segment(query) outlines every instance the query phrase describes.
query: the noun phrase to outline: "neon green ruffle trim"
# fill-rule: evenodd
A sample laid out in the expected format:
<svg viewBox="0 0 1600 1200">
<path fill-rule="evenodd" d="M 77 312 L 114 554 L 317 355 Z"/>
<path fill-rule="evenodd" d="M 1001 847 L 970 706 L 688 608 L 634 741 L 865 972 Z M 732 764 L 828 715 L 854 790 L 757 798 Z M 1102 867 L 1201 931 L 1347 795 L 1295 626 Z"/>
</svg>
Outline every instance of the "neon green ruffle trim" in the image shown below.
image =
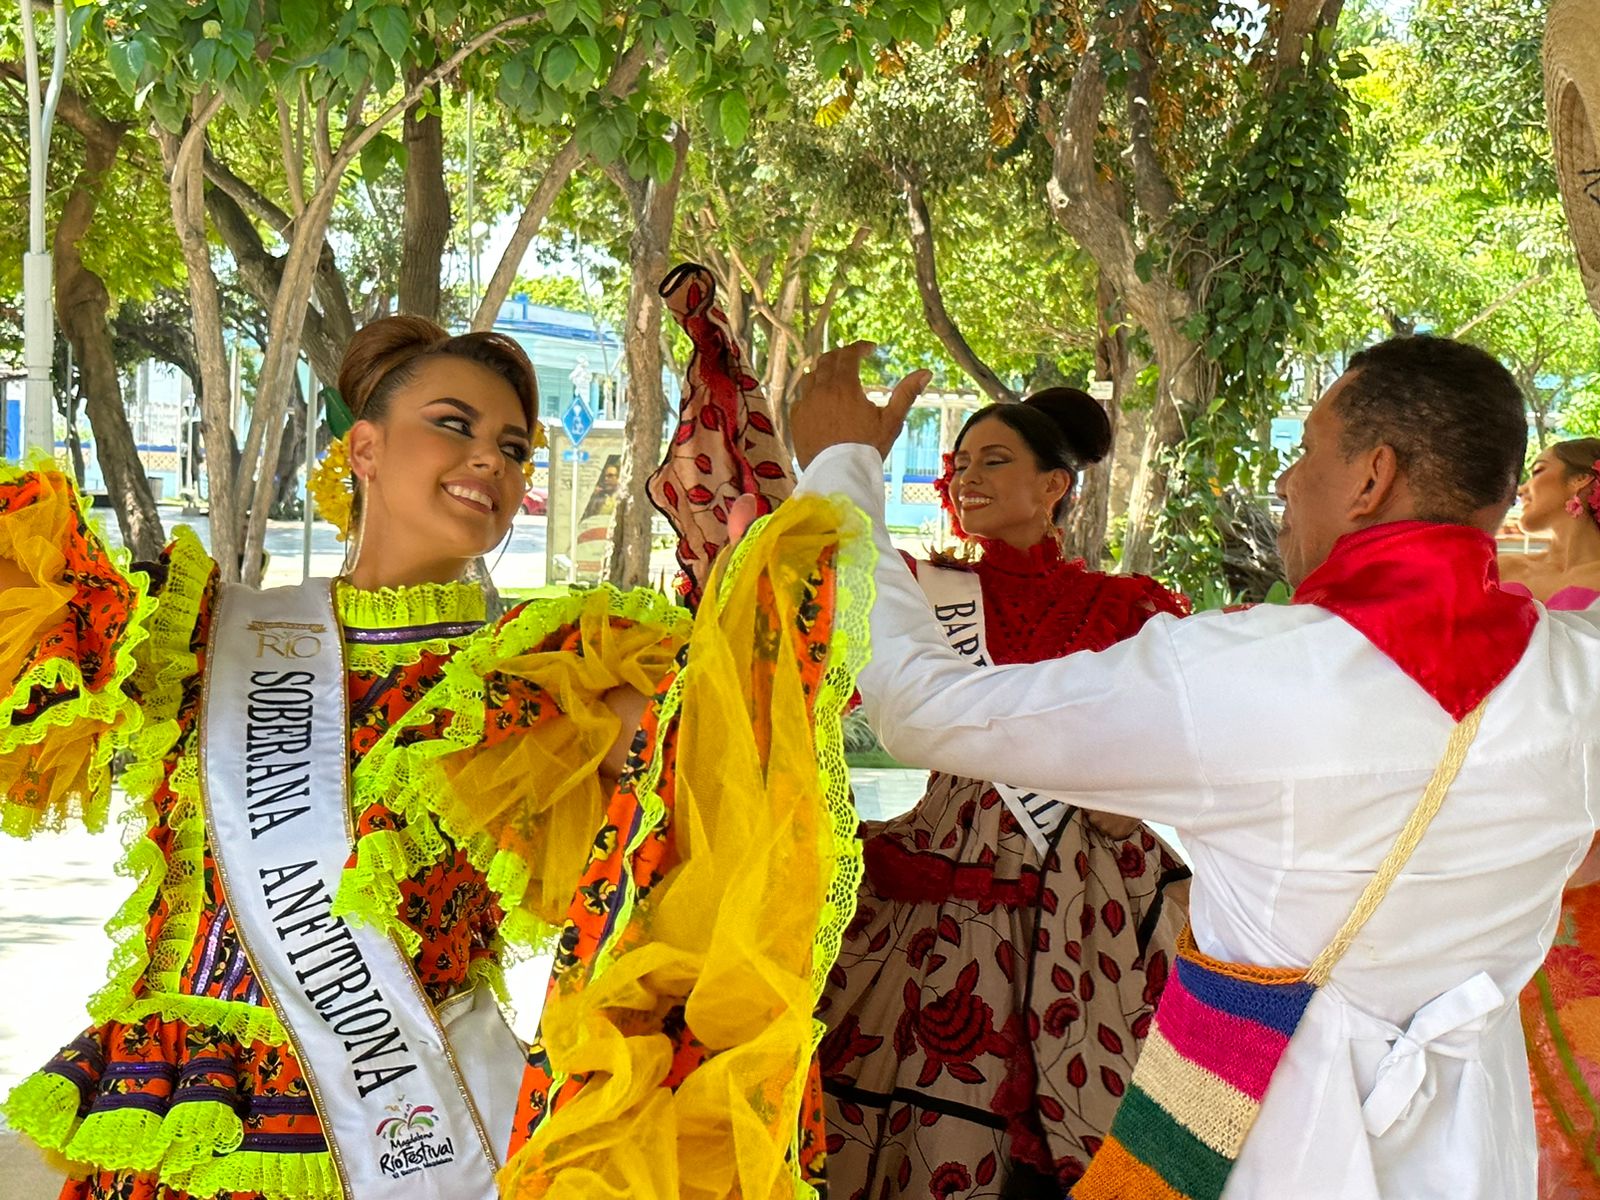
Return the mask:
<svg viewBox="0 0 1600 1200">
<path fill-rule="evenodd" d="M 202 1165 L 182 1178 L 182 1188 L 194 1196 L 212 1196 L 225 1193 L 259 1194 L 269 1200 L 340 1200 L 342 1193 L 336 1170 L 328 1153 L 291 1154 L 256 1151 L 236 1151 Z"/>
<path fill-rule="evenodd" d="M 543 946 L 556 932 L 520 908 L 533 872 L 515 853 L 498 848 L 489 833 L 466 834 L 445 817 L 444 801 L 451 787 L 440 760 L 482 743 L 489 676 L 507 661 L 536 650 L 558 630 L 579 623 L 584 614 L 601 607 L 609 616 L 687 633 L 689 616 L 668 598 L 647 588 L 623 592 L 607 586 L 529 602 L 493 629 L 478 634 L 449 661 L 438 684 L 380 739 L 357 767 L 352 777 L 352 802 L 358 816 L 375 804 L 383 805 L 405 821 L 404 829 L 372 831 L 358 841 L 355 864 L 346 869 L 331 912 L 361 920 L 397 935 L 412 955 L 420 950 L 420 937 L 397 918 L 401 881 L 444 857 L 447 837 L 465 852 L 473 867 L 482 872 L 506 916 L 498 935 L 502 944 L 525 951 Z M 403 746 L 396 743 L 406 729 L 431 723 L 444 711 L 451 716 L 441 736 Z"/>
<path fill-rule="evenodd" d="M 855 691 L 857 677 L 870 658 L 870 615 L 875 598 L 874 569 L 878 555 L 867 518 L 853 503 L 841 496 L 829 497 L 839 514 L 841 538 L 835 578 L 836 598 L 831 657 L 814 703 L 814 739 L 821 793 L 829 815 L 833 837 L 833 869 L 814 940 L 812 971 L 813 1003 L 820 999 L 829 973 L 839 956 L 846 929 L 855 915 L 864 868 L 862 845 L 858 833 L 860 819 L 855 807 L 844 750 L 842 717 Z M 799 1200 L 809 1200 L 817 1193 L 800 1175 L 799 1126 L 788 1157 L 794 1171 L 795 1194 Z M 824 1021 L 813 1018 L 811 1048 L 813 1055 L 827 1031 Z M 794 1083 L 786 1099 L 798 1110 L 803 1078 Z"/>
<path fill-rule="evenodd" d="M 76 1085 L 67 1077 L 47 1072 L 39 1072 L 24 1079 L 8 1095 L 1 1110 L 12 1128 L 25 1134 L 44 1149 L 59 1152 L 66 1145 L 78 1121 L 80 1094 Z"/>
<path fill-rule="evenodd" d="M 42 1072 L 25 1079 L 8 1097 L 4 1110 L 10 1125 L 76 1169 L 125 1170 L 155 1175 L 165 1186 L 200 1197 L 229 1192 L 257 1193 L 279 1200 L 339 1200 L 341 1189 L 329 1154 L 288 1154 L 240 1150 L 244 1124 L 230 1106 L 217 1101 L 178 1102 L 164 1116 L 141 1109 L 119 1109 L 92 1113 L 80 1122 L 77 1116 L 80 1093 L 66 1077 Z"/>
<path fill-rule="evenodd" d="M 336 614 L 343 627 L 363 629 L 388 629 L 462 623 L 483 623 L 486 618 L 486 599 L 482 587 L 475 583 L 424 584 L 395 589 L 359 590 L 342 581 L 336 585 L 334 595 Z M 384 674 L 418 664 L 426 654 L 446 659 L 458 651 L 468 635 L 397 644 L 345 642 L 346 663 L 353 670 Z"/>
<path fill-rule="evenodd" d="M 179 994 L 181 971 L 191 950 L 204 904 L 204 831 L 198 760 L 193 750 L 182 752 L 168 775 L 168 762 L 177 753 L 181 730 L 177 719 L 186 687 L 200 669 L 192 645 L 215 565 L 191 530 L 180 527 L 169 549 L 167 577 L 151 627 L 149 649 L 134 679 L 146 710 L 148 721 L 127 743 L 132 762 L 122 776 L 122 785 L 134 802 L 124 822 L 124 855 L 116 871 L 134 882 L 134 891 L 105 926 L 114 946 L 106 984 L 91 998 L 89 1009 L 95 1021 L 135 1021 L 157 1011 L 167 1018 L 211 1025 L 246 1040 L 284 1041 L 280 1025 L 268 1010 L 257 1006 Z M 153 796 L 165 782 L 173 793 L 167 821 L 171 836 L 167 855 L 148 835 L 157 818 Z M 153 945 L 146 939 L 146 926 L 156 900 L 164 901 L 168 915 Z M 147 994 L 134 999 L 141 978 Z"/>
<path fill-rule="evenodd" d="M 91 752 L 82 790 L 55 797 L 53 806 L 37 809 L 0 798 L 0 832 L 26 839 L 42 829 L 57 830 L 76 812 L 91 831 L 103 830 L 109 808 L 112 757 L 122 737 L 137 729 L 144 719 L 140 708 L 123 688 L 138 666 L 137 648 L 149 635 L 148 627 L 158 606 L 149 592 L 148 576 L 131 568 L 131 555 L 106 548 L 101 540 L 102 551 L 135 592 L 129 623 L 116 647 L 113 670 L 97 690 L 88 689 L 78 662 L 56 657 L 37 664 L 10 683 L 9 691 L 0 697 L 0 755 L 10 755 L 45 741 L 60 730 L 85 721 L 105 727 Z M 29 702 L 35 687 L 49 692 L 76 691 L 77 695 L 50 706 L 34 718 L 13 724 L 13 716 Z M 61 478 L 84 524 L 93 529 L 88 502 L 48 459 L 37 465 Z M 0 462 L 0 484 L 9 483 L 35 471 L 31 468 Z"/>
<path fill-rule="evenodd" d="M 137 785 L 125 779 L 124 786 L 143 795 L 152 793 L 159 782 L 160 764 L 173 747 L 179 731 L 175 723 L 184 697 L 185 684 L 199 672 L 199 659 L 192 646 L 215 564 L 191 528 L 177 527 L 167 551 L 167 573 L 149 629 L 149 641 L 142 654 L 133 681 L 146 717 L 146 727 L 126 742 L 136 761 L 136 769 L 147 768 L 158 773 L 155 781 L 140 779 Z"/>
</svg>

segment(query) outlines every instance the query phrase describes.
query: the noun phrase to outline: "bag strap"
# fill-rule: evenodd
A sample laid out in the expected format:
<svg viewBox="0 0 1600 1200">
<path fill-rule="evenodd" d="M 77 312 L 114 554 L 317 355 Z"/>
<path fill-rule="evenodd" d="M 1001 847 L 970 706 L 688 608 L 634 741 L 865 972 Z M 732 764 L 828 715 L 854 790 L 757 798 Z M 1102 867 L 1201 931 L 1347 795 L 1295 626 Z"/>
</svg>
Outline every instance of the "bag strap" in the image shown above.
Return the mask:
<svg viewBox="0 0 1600 1200">
<path fill-rule="evenodd" d="M 1440 809 L 1447 792 L 1453 784 L 1478 731 L 1487 702 L 1487 697 L 1453 728 L 1444 754 L 1415 809 L 1339 931 L 1312 963 L 1305 976 L 1306 981 L 1320 987 L 1326 983 L 1334 968 L 1379 906 L 1415 850 Z"/>
</svg>

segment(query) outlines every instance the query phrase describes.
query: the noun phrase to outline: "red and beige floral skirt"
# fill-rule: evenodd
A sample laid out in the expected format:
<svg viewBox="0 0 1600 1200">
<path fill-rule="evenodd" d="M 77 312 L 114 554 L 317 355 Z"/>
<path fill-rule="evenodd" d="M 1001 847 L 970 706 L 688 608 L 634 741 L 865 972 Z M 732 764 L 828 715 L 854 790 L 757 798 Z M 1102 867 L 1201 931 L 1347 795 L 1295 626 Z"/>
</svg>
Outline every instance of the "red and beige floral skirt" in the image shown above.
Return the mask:
<svg viewBox="0 0 1600 1200">
<path fill-rule="evenodd" d="M 1161 993 L 1185 917 L 1188 871 L 1165 843 L 1143 825 L 1124 838 L 1105 835 L 1080 811 L 1067 817 L 1047 858 L 1041 859 L 995 791 L 985 783 L 934 774 L 919 806 L 893 821 L 863 825 L 867 870 L 857 913 L 825 991 L 820 1012 L 830 1031 L 819 1050 L 827 1104 L 828 1185 L 832 1200 L 884 1200 L 891 1197 L 1058 1197 L 1079 1177 L 1109 1126 Z"/>
</svg>

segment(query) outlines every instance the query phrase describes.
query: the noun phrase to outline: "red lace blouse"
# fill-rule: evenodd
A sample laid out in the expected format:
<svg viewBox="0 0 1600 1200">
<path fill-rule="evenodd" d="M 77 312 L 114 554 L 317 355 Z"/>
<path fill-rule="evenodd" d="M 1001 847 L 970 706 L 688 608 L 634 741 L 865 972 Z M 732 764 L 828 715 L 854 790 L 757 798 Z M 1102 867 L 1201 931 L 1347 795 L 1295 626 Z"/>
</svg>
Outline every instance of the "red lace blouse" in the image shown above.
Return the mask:
<svg viewBox="0 0 1600 1200">
<path fill-rule="evenodd" d="M 1003 542 L 982 540 L 983 555 L 968 567 L 979 576 L 984 603 L 986 641 L 991 660 L 998 664 L 1038 662 L 1083 650 L 1102 650 L 1136 633 L 1149 618 L 1161 612 L 1183 617 L 1191 611 L 1187 599 L 1144 575 L 1112 575 L 1088 569 L 1082 559 L 1064 560 L 1055 541 L 1044 541 L 1023 552 Z"/>
</svg>

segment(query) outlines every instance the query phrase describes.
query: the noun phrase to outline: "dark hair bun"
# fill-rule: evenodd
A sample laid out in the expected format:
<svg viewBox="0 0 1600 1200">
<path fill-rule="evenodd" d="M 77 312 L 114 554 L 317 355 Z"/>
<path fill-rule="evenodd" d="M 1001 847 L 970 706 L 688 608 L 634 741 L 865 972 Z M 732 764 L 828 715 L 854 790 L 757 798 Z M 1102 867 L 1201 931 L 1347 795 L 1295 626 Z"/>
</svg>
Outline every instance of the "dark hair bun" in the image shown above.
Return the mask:
<svg viewBox="0 0 1600 1200">
<path fill-rule="evenodd" d="M 1068 387 L 1051 387 L 1030 395 L 1022 402 L 1049 418 L 1062 432 L 1073 454 L 1084 464 L 1098 463 L 1110 453 L 1113 443 L 1113 431 L 1108 415 L 1098 401 L 1079 389 Z"/>
</svg>

